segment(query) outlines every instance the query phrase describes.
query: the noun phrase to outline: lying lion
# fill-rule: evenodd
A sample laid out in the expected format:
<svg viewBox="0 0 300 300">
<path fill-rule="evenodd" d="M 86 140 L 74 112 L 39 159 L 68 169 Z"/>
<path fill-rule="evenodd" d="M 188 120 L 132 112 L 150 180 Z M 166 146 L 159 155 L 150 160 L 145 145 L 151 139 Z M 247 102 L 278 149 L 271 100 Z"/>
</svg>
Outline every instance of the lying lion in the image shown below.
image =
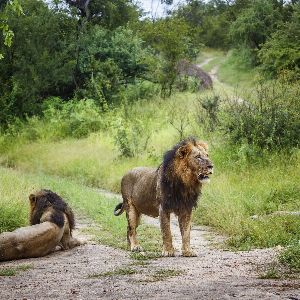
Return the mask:
<svg viewBox="0 0 300 300">
<path fill-rule="evenodd" d="M 190 236 L 192 209 L 196 207 L 198 198 L 201 193 L 202 183 L 209 181 L 209 175 L 213 173 L 213 166 L 208 157 L 208 147 L 206 143 L 200 142 L 193 138 L 189 138 L 182 141 L 165 153 L 162 164 L 157 168 L 138 167 L 131 170 L 122 178 L 121 185 L 121 191 L 123 199 L 123 203 L 119 203 L 114 210 L 114 215 L 119 216 L 125 209 L 128 223 L 127 236 L 129 248 L 133 251 L 142 251 L 136 238 L 136 229 L 139 224 L 141 214 L 145 214 L 154 217 L 160 216 L 160 223 L 163 241 L 163 256 L 174 256 L 174 249 L 172 243 L 172 237 L 170 229 L 170 214 L 175 213 L 178 217 L 182 238 L 182 252 L 183 256 L 195 256 L 190 247 Z"/>
<path fill-rule="evenodd" d="M 30 226 L 19 228 L 12 232 L 5 232 L 0 235 L 0 261 L 34 257 L 40 257 L 46 255 L 55 250 L 56 246 L 60 246 L 63 250 L 72 248 L 81 244 L 81 242 L 71 236 L 75 225 L 74 215 L 71 209 L 63 199 L 55 193 L 49 190 L 42 190 L 29 196 L 30 206 Z"/>
</svg>

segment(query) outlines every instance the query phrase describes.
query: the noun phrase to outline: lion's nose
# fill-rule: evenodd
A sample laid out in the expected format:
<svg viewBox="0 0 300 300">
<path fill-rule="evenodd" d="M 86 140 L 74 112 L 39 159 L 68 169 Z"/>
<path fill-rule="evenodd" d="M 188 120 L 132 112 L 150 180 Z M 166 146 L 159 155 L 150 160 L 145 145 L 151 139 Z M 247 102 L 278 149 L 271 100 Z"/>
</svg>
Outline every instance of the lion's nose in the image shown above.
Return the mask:
<svg viewBox="0 0 300 300">
<path fill-rule="evenodd" d="M 207 168 L 209 169 L 213 169 L 213 164 L 208 164 Z"/>
</svg>

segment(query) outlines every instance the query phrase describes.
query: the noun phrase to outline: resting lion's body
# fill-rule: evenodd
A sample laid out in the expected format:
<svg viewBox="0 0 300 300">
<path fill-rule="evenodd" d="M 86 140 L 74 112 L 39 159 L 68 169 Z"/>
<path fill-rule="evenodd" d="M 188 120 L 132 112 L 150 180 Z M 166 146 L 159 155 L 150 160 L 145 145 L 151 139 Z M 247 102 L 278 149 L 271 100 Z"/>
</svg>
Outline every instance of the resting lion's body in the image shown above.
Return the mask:
<svg viewBox="0 0 300 300">
<path fill-rule="evenodd" d="M 30 222 L 31 226 L 23 227 L 19 228 L 12 232 L 5 232 L 0 235 L 0 261 L 34 257 L 40 257 L 46 255 L 55 250 L 56 246 L 59 246 L 63 249 L 69 249 L 81 244 L 80 242 L 72 237 L 72 230 L 75 224 L 73 212 L 66 202 L 58 195 L 48 190 L 42 190 L 29 196 L 30 204 Z"/>
<path fill-rule="evenodd" d="M 123 202 L 118 205 L 115 210 L 115 216 L 120 215 L 125 209 L 128 222 L 128 232 L 127 230 L 128 243 L 132 251 L 138 251 L 141 249 L 136 238 L 136 229 L 142 214 L 148 215 L 154 217 L 160 216 L 161 229 L 163 238 L 163 256 L 174 256 L 174 251 L 170 229 L 170 214 L 175 213 L 178 217 L 180 227 L 182 236 L 182 247 L 183 255 L 188 256 L 194 255 L 190 248 L 190 232 L 192 209 L 197 206 L 198 197 L 200 194 L 203 182 L 208 181 L 208 175 L 212 173 L 213 166 L 211 162 L 208 158 L 207 149 L 207 145 L 192 138 L 188 138 L 174 146 L 173 148 L 165 153 L 163 163 L 157 168 L 138 167 L 131 170 L 122 178 L 121 187 Z"/>
</svg>

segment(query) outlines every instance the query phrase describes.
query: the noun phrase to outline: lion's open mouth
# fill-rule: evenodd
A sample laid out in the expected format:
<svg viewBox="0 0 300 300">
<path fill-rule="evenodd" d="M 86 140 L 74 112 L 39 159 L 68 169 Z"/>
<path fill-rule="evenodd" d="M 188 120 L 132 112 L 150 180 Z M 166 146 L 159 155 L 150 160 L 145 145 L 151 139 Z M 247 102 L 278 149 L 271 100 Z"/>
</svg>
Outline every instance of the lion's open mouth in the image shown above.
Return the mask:
<svg viewBox="0 0 300 300">
<path fill-rule="evenodd" d="M 210 170 L 204 174 L 203 173 L 199 173 L 198 176 L 198 180 L 201 182 L 209 182 L 210 179 L 209 176 L 210 175 L 213 173 L 212 170 Z"/>
<path fill-rule="evenodd" d="M 198 180 L 201 182 L 208 182 L 209 181 L 209 177 L 208 174 L 199 174 L 198 176 Z"/>
</svg>

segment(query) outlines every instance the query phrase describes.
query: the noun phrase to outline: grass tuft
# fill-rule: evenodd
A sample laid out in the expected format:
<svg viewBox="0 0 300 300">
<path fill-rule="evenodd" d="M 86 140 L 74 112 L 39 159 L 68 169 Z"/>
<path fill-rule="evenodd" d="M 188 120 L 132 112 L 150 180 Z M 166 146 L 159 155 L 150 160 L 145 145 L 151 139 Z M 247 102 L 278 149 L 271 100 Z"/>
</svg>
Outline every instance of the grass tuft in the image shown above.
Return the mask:
<svg viewBox="0 0 300 300">
<path fill-rule="evenodd" d="M 96 274 L 92 274 L 88 276 L 89 279 L 93 279 L 105 277 L 117 276 L 121 276 L 132 275 L 137 273 L 137 271 L 131 268 L 127 267 L 125 268 L 120 268 L 110 271 Z"/>
<path fill-rule="evenodd" d="M 13 276 L 17 275 L 20 271 L 26 271 L 33 268 L 33 265 L 31 264 L 23 264 L 25 265 L 20 265 L 16 267 L 13 267 L 0 269 L 0 276 Z"/>
</svg>

